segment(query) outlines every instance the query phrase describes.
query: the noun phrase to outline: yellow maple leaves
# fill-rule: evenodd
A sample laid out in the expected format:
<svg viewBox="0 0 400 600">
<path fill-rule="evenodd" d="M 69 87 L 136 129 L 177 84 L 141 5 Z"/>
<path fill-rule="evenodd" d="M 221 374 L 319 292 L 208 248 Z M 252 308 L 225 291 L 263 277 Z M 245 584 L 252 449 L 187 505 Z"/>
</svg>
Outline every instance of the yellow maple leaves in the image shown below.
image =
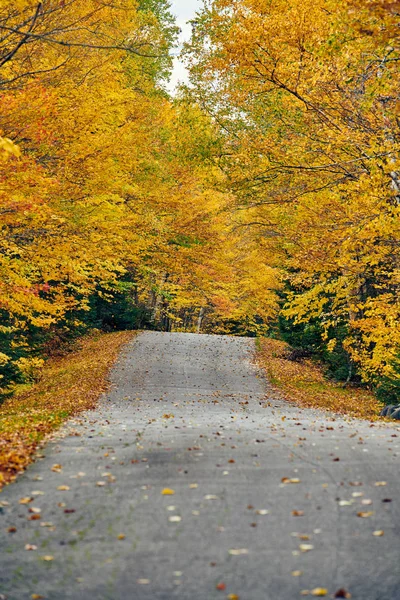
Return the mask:
<svg viewBox="0 0 400 600">
<path fill-rule="evenodd" d="M 395 379 L 398 372 L 399 322 L 399 247 L 396 241 L 400 237 L 398 135 L 397 125 L 399 73 L 397 68 L 398 48 L 394 40 L 396 18 L 389 5 L 355 0 L 340 4 L 332 0 L 277 2 L 271 3 L 266 0 L 214 0 L 198 20 L 191 45 L 187 49 L 187 58 L 192 75 L 193 93 L 216 118 L 226 141 L 226 155 L 219 161 L 226 176 L 226 187 L 235 197 L 234 204 L 257 244 L 260 270 L 265 273 L 265 266 L 279 268 L 286 287 L 287 301 L 283 315 L 295 325 L 319 322 L 323 342 L 333 339 L 326 351 L 344 351 L 357 367 L 364 381 L 377 384 L 382 377 Z"/>
</svg>

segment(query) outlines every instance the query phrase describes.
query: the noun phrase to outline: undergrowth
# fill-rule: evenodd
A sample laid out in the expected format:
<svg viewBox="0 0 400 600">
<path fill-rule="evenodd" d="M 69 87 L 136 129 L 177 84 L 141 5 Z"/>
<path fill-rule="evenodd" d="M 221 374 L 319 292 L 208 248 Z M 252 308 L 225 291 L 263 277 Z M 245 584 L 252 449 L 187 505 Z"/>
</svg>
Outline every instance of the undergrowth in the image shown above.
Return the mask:
<svg viewBox="0 0 400 600">
<path fill-rule="evenodd" d="M 32 386 L 17 386 L 11 396 L 5 399 L 0 406 L 0 487 L 14 479 L 31 462 L 33 455 L 39 444 L 46 436 L 59 427 L 66 419 L 83 411 L 94 408 L 100 396 L 107 388 L 109 370 L 117 358 L 121 347 L 133 337 L 133 332 L 124 331 L 116 333 L 94 333 L 79 340 L 79 344 L 75 350 L 63 356 L 50 358 L 43 369 L 40 380 Z"/>
<path fill-rule="evenodd" d="M 352 385 L 348 386 L 328 379 L 324 375 L 322 367 L 308 359 L 297 361 L 289 360 L 290 346 L 285 342 L 268 338 L 261 338 L 257 347 L 259 364 L 265 371 L 271 384 L 284 395 L 287 400 L 291 400 L 304 407 L 325 409 L 355 417 L 373 419 L 378 415 L 383 405 L 370 390 Z"/>
</svg>

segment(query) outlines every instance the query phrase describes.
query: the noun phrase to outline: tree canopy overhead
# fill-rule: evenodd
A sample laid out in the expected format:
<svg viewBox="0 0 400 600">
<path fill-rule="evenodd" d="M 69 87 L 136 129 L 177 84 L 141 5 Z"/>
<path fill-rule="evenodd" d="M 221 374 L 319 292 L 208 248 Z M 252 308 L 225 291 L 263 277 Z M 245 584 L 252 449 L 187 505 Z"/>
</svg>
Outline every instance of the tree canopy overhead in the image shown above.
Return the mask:
<svg viewBox="0 0 400 600">
<path fill-rule="evenodd" d="M 206 0 L 192 24 L 194 33 L 184 52 L 192 81 L 172 100 L 165 91 L 178 32 L 168 0 L 0 0 L 0 204 L 1 226 L 0 251 L 0 364 L 4 384 L 32 376 L 46 348 L 91 326 L 141 326 L 195 330 L 202 324 L 207 331 L 253 334 L 272 330 L 312 349 L 332 363 L 343 365 L 345 379 L 358 378 L 396 394 L 399 386 L 400 185 L 399 172 L 399 2 L 386 0 Z"/>
</svg>

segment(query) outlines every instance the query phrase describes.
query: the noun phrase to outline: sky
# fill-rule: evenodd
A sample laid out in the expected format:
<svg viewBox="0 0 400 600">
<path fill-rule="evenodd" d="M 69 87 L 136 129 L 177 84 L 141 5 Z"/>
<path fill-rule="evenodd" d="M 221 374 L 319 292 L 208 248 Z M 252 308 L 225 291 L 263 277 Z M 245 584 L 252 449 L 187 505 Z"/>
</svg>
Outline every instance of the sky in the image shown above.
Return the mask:
<svg viewBox="0 0 400 600">
<path fill-rule="evenodd" d="M 173 14 L 177 15 L 177 24 L 182 31 L 180 38 L 181 45 L 185 41 L 190 39 L 191 33 L 191 26 L 186 22 L 194 18 L 196 11 L 199 10 L 202 4 L 202 0 L 172 0 L 171 5 Z M 188 78 L 187 71 L 177 57 L 174 62 L 174 69 L 170 83 L 168 87 L 171 92 L 173 92 L 176 86 L 179 81 L 187 82 Z"/>
</svg>

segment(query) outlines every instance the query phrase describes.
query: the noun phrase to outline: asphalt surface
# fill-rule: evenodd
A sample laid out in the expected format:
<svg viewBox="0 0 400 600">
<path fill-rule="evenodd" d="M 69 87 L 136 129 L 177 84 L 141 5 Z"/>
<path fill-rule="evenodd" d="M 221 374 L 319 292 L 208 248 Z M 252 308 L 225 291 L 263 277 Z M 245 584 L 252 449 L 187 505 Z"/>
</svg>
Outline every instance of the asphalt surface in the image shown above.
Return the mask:
<svg viewBox="0 0 400 600">
<path fill-rule="evenodd" d="M 113 387 L 98 409 L 69 424 L 45 448 L 28 471 L 0 494 L 0 598 L 62 600 L 236 600 L 294 600 L 323 587 L 331 598 L 341 589 L 355 600 L 400 600 L 399 425 L 344 419 L 321 411 L 305 410 L 275 398 L 252 361 L 254 342 L 248 339 L 148 332 L 137 337 L 123 353 L 112 375 Z"/>
</svg>

